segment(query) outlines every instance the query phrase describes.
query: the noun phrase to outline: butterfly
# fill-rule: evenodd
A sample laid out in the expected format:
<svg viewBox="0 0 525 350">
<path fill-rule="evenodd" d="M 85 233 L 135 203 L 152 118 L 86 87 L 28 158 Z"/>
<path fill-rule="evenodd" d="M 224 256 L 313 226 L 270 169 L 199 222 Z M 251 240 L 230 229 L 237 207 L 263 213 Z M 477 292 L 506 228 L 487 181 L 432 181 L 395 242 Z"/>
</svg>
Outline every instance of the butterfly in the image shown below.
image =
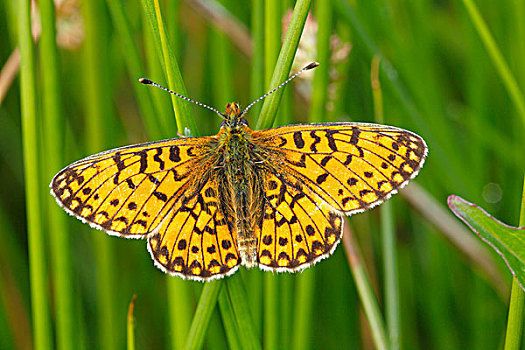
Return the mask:
<svg viewBox="0 0 525 350">
<path fill-rule="evenodd" d="M 50 185 L 52 194 L 65 211 L 95 228 L 116 236 L 147 239 L 147 246 L 156 266 L 166 273 L 188 279 L 204 281 L 225 277 L 235 272 L 240 265 L 278 272 L 295 272 L 310 266 L 332 254 L 341 239 L 343 216 L 362 212 L 384 202 L 417 175 L 425 160 L 428 150 L 424 140 L 415 133 L 391 126 L 350 122 L 292 125 L 263 130 L 250 130 L 244 115 L 253 104 L 281 87 L 300 73 L 318 65 L 314 62 L 295 74 L 277 88 L 255 101 L 242 111 L 237 103 L 228 103 L 224 114 L 208 106 L 223 118 L 219 132 L 215 136 L 179 138 L 122 147 L 89 156 L 66 167 L 55 176 Z M 143 78 L 141 83 L 163 87 Z"/>
</svg>

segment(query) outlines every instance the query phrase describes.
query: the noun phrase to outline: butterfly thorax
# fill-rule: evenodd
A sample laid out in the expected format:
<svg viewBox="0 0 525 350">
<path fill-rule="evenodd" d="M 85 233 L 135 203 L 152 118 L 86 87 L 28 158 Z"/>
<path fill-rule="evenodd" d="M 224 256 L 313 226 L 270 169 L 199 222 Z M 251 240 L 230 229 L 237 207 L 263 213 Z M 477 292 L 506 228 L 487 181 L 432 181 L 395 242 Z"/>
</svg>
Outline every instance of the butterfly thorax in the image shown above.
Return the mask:
<svg viewBox="0 0 525 350">
<path fill-rule="evenodd" d="M 233 230 L 237 231 L 237 243 L 239 253 L 245 266 L 249 268 L 257 264 L 257 240 L 255 236 L 255 226 L 258 221 L 257 214 L 262 192 L 260 188 L 261 176 L 253 161 L 252 131 L 248 126 L 246 120 L 242 117 L 238 104 L 232 103 L 227 105 L 225 116 L 219 135 L 219 143 L 222 155 L 218 169 L 219 193 L 225 200 L 221 203 L 231 203 L 231 207 L 226 207 L 222 209 Z"/>
</svg>

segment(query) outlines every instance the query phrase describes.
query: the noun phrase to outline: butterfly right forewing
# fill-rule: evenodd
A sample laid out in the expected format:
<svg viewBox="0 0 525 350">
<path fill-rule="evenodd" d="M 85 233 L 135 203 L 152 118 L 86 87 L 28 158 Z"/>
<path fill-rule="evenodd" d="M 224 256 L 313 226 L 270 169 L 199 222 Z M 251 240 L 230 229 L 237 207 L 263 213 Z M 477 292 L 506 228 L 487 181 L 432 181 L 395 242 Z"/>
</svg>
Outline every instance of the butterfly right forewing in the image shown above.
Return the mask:
<svg viewBox="0 0 525 350">
<path fill-rule="evenodd" d="M 311 191 L 336 211 L 348 215 L 366 210 L 383 202 L 417 175 L 424 162 L 427 152 L 427 146 L 420 136 L 405 130 L 389 126 L 361 123 L 329 123 L 323 124 L 294 125 L 254 132 L 254 142 L 266 151 L 267 157 L 277 164 L 276 172 L 292 175 L 306 187 L 305 191 Z"/>
</svg>

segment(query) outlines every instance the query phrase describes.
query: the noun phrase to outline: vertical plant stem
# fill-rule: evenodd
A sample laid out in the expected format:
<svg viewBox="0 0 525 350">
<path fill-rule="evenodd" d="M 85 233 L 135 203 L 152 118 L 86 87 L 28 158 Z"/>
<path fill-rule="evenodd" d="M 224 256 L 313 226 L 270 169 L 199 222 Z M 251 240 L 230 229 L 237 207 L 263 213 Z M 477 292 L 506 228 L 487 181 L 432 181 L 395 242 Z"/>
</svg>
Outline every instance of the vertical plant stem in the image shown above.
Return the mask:
<svg viewBox="0 0 525 350">
<path fill-rule="evenodd" d="M 395 350 L 400 349 L 399 297 L 396 240 L 394 226 L 394 219 L 392 213 L 392 203 L 389 201 L 382 204 L 380 208 L 381 228 L 383 259 L 385 306 L 386 323 L 388 334 L 390 349 Z M 377 55 L 372 58 L 371 83 L 373 96 L 375 121 L 380 124 L 384 123 L 382 91 L 379 78 L 380 68 L 380 59 Z"/>
<path fill-rule="evenodd" d="M 105 18 L 101 15 L 103 11 L 103 4 L 101 0 L 92 0 L 83 3 L 83 10 L 85 30 L 85 84 L 86 98 L 85 102 L 86 114 L 86 124 L 87 146 L 89 153 L 96 153 L 105 148 L 105 133 L 106 127 L 104 121 L 108 121 L 110 113 L 108 84 L 104 81 L 107 76 L 104 71 L 105 65 L 104 61 L 107 57 Z M 96 260 L 97 320 L 97 327 L 99 339 L 99 347 L 103 349 L 118 349 L 118 339 L 117 316 L 114 302 L 116 295 L 115 283 L 117 274 L 114 269 L 114 251 L 111 239 L 99 232 L 93 232 L 94 251 Z"/>
<path fill-rule="evenodd" d="M 332 1 L 316 1 L 315 6 L 318 24 L 317 41 L 317 58 L 312 58 L 318 61 L 319 65 L 314 71 L 313 90 L 310 107 L 309 122 L 313 123 L 325 121 L 326 111 L 326 104 L 328 91 L 328 87 L 330 80 L 329 76 L 330 64 L 330 41 L 332 29 Z"/>
<path fill-rule="evenodd" d="M 160 63 L 162 59 L 159 54 L 159 50 L 156 50 L 156 45 L 155 34 L 149 23 L 151 19 L 146 15 L 146 11 L 143 11 L 144 24 L 143 35 L 144 53 L 146 62 L 145 66 L 145 70 L 147 77 L 163 85 L 167 85 L 165 79 L 165 74 Z M 159 122 L 163 128 L 160 131 L 162 136 L 158 139 L 163 139 L 173 137 L 177 130 L 176 122 L 173 113 L 173 109 L 170 105 L 170 97 L 165 91 L 158 89 L 144 89 L 149 91 L 154 108 L 154 113 L 157 118 L 160 118 Z"/>
<path fill-rule="evenodd" d="M 271 80 L 270 88 L 276 87 L 281 83 L 288 78 L 293 61 L 298 45 L 301 34 L 310 8 L 311 0 L 297 0 L 284 40 Z M 282 94 L 282 88 L 265 99 L 257 124 L 256 129 L 262 129 L 271 127 L 275 118 Z"/>
<path fill-rule="evenodd" d="M 264 17 L 265 15 L 264 26 L 264 43 L 265 48 L 264 57 L 265 87 L 269 87 L 277 58 L 278 58 L 281 39 L 281 31 L 280 2 L 277 0 L 267 0 L 264 2 L 265 6 Z"/>
<path fill-rule="evenodd" d="M 317 35 L 317 51 L 318 57 L 312 58 L 319 62 L 320 66 L 316 68 L 314 74 L 313 87 L 308 122 L 322 122 L 325 118 L 325 110 L 329 77 L 328 73 L 330 68 L 329 60 L 330 54 L 329 44 L 332 26 L 331 19 L 332 8 L 331 1 L 317 1 L 315 10 L 319 25 Z M 312 330 L 311 326 L 312 318 L 312 309 L 315 290 L 315 270 L 309 268 L 296 278 L 297 283 L 295 293 L 295 318 L 293 336 L 293 349 L 303 349 L 307 347 L 310 341 L 309 336 Z"/>
<path fill-rule="evenodd" d="M 480 37 L 484 45 L 510 96 L 518 112 L 525 128 L 525 100 L 522 92 L 516 80 L 490 32 L 478 9 L 472 0 L 462 0 L 473 22 L 474 26 Z"/>
<path fill-rule="evenodd" d="M 113 24 L 118 31 L 123 53 L 123 57 L 125 61 L 132 86 L 134 90 L 140 110 L 148 135 L 152 138 L 165 138 L 164 134 L 169 131 L 170 123 L 165 120 L 171 116 L 167 115 L 157 114 L 153 106 L 151 95 L 152 89 L 147 89 L 136 81 L 145 73 L 137 45 L 135 44 L 131 28 L 124 10 L 124 3 L 120 1 L 106 0 L 112 19 Z M 173 126 L 173 121 L 170 122 Z"/>
<path fill-rule="evenodd" d="M 61 100 L 62 91 L 59 80 L 56 38 L 54 0 L 43 0 L 39 2 L 42 27 L 40 44 L 41 54 L 41 69 L 43 88 L 42 92 L 43 98 L 44 138 L 45 160 L 45 182 L 49 181 L 58 170 L 63 166 L 64 142 L 63 118 Z M 75 348 L 74 327 L 75 323 L 73 303 L 71 247 L 66 222 L 66 216 L 56 203 L 52 196 L 47 196 L 50 243 L 53 267 L 52 271 L 54 284 L 56 309 L 57 337 L 57 349 L 65 350 Z"/>
<path fill-rule="evenodd" d="M 168 312 L 171 328 L 171 344 L 174 349 L 179 349 L 185 346 L 188 333 L 190 328 L 191 318 L 191 308 L 189 284 L 179 278 L 166 278 L 169 305 Z M 186 95 L 184 84 L 178 65 L 171 50 L 169 42 L 165 30 L 158 0 L 143 0 L 142 2 L 151 31 L 152 30 L 158 53 L 166 74 L 169 88 L 181 94 Z M 185 102 L 175 96 L 171 96 L 178 131 L 182 134 L 187 135 L 198 135 L 198 130 L 195 121 L 190 112 L 189 108 Z M 185 130 L 189 131 L 187 134 Z"/>
<path fill-rule="evenodd" d="M 223 321 L 224 327 L 229 348 L 233 350 L 237 350 L 241 348 L 239 337 L 238 325 L 236 324 L 235 317 L 226 288 L 222 288 L 221 292 L 219 294 L 219 303 L 222 321 Z M 226 282 L 220 282 L 224 284 Z"/>
<path fill-rule="evenodd" d="M 394 219 L 392 213 L 392 202 L 386 202 L 380 207 L 381 228 L 382 242 L 384 279 L 385 315 L 389 341 L 390 349 L 394 350 L 400 348 L 400 331 L 399 308 L 399 289 L 398 280 L 397 259 L 396 240 L 394 228 Z"/>
<path fill-rule="evenodd" d="M 298 350 L 308 348 L 311 341 L 309 334 L 311 334 L 312 309 L 314 294 L 315 270 L 313 268 L 304 270 L 296 279 L 295 304 L 295 322 L 293 333 L 292 348 Z"/>
<path fill-rule="evenodd" d="M 223 282 L 221 281 L 214 281 L 206 284 L 203 289 L 194 316 L 189 332 L 186 345 L 186 349 L 202 349 L 208 326 L 220 292 Z"/>
<path fill-rule="evenodd" d="M 34 61 L 34 48 L 31 33 L 31 13 L 29 0 L 20 0 L 18 10 L 19 17 L 18 38 L 21 59 L 20 74 L 22 133 L 23 158 L 25 181 L 28 243 L 30 271 L 30 279 L 32 314 L 34 338 L 34 348 L 38 350 L 46 350 L 52 348 L 49 308 L 47 296 L 46 272 L 47 266 L 45 256 L 45 250 L 41 212 L 40 183 L 39 155 L 37 124 L 36 93 Z"/>
<path fill-rule="evenodd" d="M 251 62 L 251 75 L 250 96 L 253 101 L 264 94 L 264 4 L 263 0 L 254 0 L 252 7 L 251 26 L 253 49 L 253 54 Z M 249 291 L 248 296 L 253 318 L 254 326 L 259 334 L 263 334 L 262 330 L 263 310 L 263 275 L 261 271 L 256 271 L 252 270 L 247 276 L 247 284 Z M 251 125 L 255 125 L 256 120 L 259 115 L 261 108 L 261 104 L 257 104 L 252 107 L 249 117 Z"/>
<path fill-rule="evenodd" d="M 154 10 L 156 21 L 153 32 L 158 33 L 163 61 L 169 87 L 174 91 L 184 95 L 186 95 L 186 91 L 178 64 L 174 57 L 171 47 L 167 37 L 158 0 L 154 0 Z M 192 116 L 188 104 L 181 99 L 171 94 L 172 102 L 174 108 L 178 131 L 182 134 L 187 134 L 184 129 L 188 129 L 190 131 L 190 135 L 198 135 L 198 129 L 194 118 Z M 149 1 L 145 0 L 142 3 L 146 3 Z"/>
<path fill-rule="evenodd" d="M 135 340 L 134 331 L 135 329 L 134 325 L 135 321 L 134 316 L 134 309 L 136 297 L 136 295 L 134 294 L 128 308 L 127 321 L 127 350 L 135 350 Z"/>
<path fill-rule="evenodd" d="M 343 241 L 347 257 L 362 305 L 366 317 L 370 326 L 374 343 L 377 349 L 382 350 L 388 349 L 388 341 L 385 332 L 384 322 L 382 318 L 378 303 L 363 263 L 363 259 L 352 232 L 349 228 L 349 224 L 345 222 Z"/>
<path fill-rule="evenodd" d="M 514 277 L 512 282 L 511 295 L 507 325 L 507 328 L 505 342 L 505 350 L 517 350 L 521 348 L 521 342 L 525 312 L 525 293 L 521 287 L 516 277 Z M 525 226 L 525 176 L 522 191 L 522 197 L 520 211 L 519 226 L 521 227 Z"/>
<path fill-rule="evenodd" d="M 225 280 L 228 294 L 233 310 L 238 327 L 240 344 L 242 349 L 261 349 L 260 341 L 255 331 L 247 302 L 246 293 L 239 274 L 235 274 Z"/>
<path fill-rule="evenodd" d="M 233 95 L 232 73 L 230 60 L 230 51 L 227 39 L 224 34 L 211 27 L 210 32 L 210 54 L 214 57 L 214 62 L 210 67 L 211 82 L 213 87 L 214 105 L 219 107 L 219 108 L 224 106 L 232 99 Z M 215 121 L 220 121 L 216 117 Z"/>
<path fill-rule="evenodd" d="M 252 21 L 251 28 L 253 47 L 253 54 L 251 62 L 251 98 L 254 100 L 261 96 L 264 92 L 264 47 L 264 4 L 263 0 L 254 0 L 252 7 Z M 260 105 L 253 105 L 251 115 L 254 116 L 258 116 L 261 108 Z"/>
<path fill-rule="evenodd" d="M 264 14 L 264 58 L 264 86 L 267 87 L 270 85 L 273 72 L 279 53 L 279 49 L 281 41 L 281 15 L 281 8 L 279 0 L 266 0 Z M 264 291 L 263 296 L 264 307 L 263 312 L 263 344 L 265 349 L 276 349 L 279 337 L 279 318 L 278 282 L 278 278 L 272 274 L 264 274 L 263 279 L 264 283 L 263 287 Z"/>
</svg>

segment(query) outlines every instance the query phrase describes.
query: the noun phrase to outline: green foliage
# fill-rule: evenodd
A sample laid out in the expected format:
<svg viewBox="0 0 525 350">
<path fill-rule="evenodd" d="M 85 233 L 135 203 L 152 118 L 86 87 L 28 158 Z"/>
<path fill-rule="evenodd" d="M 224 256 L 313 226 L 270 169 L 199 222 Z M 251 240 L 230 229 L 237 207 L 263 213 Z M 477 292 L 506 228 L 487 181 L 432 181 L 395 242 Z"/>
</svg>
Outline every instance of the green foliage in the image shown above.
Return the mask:
<svg viewBox="0 0 525 350">
<path fill-rule="evenodd" d="M 0 0 L 0 62 L 6 67 L 0 75 L 0 299 L 0 348 L 87 348 L 122 349 L 133 332 L 135 348 L 283 348 L 368 348 L 373 341 L 377 347 L 456 349 L 495 349 L 505 336 L 511 275 L 497 256 L 475 240 L 463 244 L 451 237 L 461 237 L 452 215 L 443 214 L 450 192 L 472 200 L 505 222 L 518 223 L 525 143 L 523 117 L 523 84 L 525 80 L 525 7 L 520 1 L 508 2 L 479 1 L 351 2 L 345 0 L 287 1 L 84 1 L 84 8 L 73 6 L 56 11 L 56 48 L 49 1 L 39 1 L 42 7 L 40 24 L 44 27 L 34 43 L 30 39 L 28 1 Z M 423 195 L 412 195 L 411 186 L 391 200 L 392 221 L 377 209 L 350 218 L 353 235 L 363 258 L 350 268 L 342 243 L 332 257 L 298 275 L 281 275 L 242 269 L 233 277 L 205 285 L 164 275 L 154 267 L 143 241 L 120 240 L 89 228 L 59 210 L 47 192 L 51 177 L 65 165 L 98 151 L 128 144 L 173 137 L 178 133 L 215 134 L 220 122 L 215 114 L 136 82 L 143 76 L 222 111 L 225 98 L 245 106 L 309 62 L 320 61 L 314 78 L 305 74 L 249 111 L 247 118 L 252 127 L 312 121 L 372 121 L 379 107 L 369 80 L 373 56 L 380 58 L 379 74 L 385 123 L 412 130 L 427 140 L 431 154 L 416 181 L 439 207 L 435 210 L 421 210 Z M 134 316 L 127 335 L 127 306 L 135 293 Z M 280 28 L 281 19 L 295 5 L 290 29 Z M 317 42 L 311 31 L 313 20 L 319 21 Z M 489 274 L 478 261 L 498 267 Z M 23 64 L 15 63 L 19 49 Z M 359 317 L 363 306 L 368 319 Z M 12 56 L 15 66 L 6 64 Z"/>
<path fill-rule="evenodd" d="M 469 226 L 469 228 L 477 234 L 498 253 L 507 265 L 512 274 L 516 276 L 522 287 L 525 286 L 525 228 L 509 226 L 496 219 L 476 205 L 468 202 L 458 196 L 452 196 L 448 197 L 448 205 L 455 214 Z"/>
</svg>

